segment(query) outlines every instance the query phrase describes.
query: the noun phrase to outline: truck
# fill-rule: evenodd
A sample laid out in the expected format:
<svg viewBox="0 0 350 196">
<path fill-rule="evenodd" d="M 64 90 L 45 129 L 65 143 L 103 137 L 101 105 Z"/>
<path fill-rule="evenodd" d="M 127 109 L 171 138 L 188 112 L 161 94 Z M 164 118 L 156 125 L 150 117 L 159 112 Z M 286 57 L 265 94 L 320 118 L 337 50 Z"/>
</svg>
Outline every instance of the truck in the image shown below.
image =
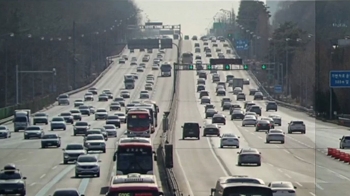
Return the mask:
<svg viewBox="0 0 350 196">
<path fill-rule="evenodd" d="M 27 109 L 23 109 L 19 110 L 15 110 L 14 113 L 13 124 L 14 122 L 14 132 L 18 132 L 20 130 L 24 130 L 29 126 L 31 125 L 31 120 L 30 118 L 31 114 L 31 110 Z"/>
<path fill-rule="evenodd" d="M 243 90 L 244 80 L 243 78 L 234 78 L 230 81 L 232 81 L 232 86 L 231 84 L 232 88 L 233 89 L 236 87 L 241 87 Z"/>
<path fill-rule="evenodd" d="M 135 87 L 135 79 L 134 75 L 130 74 L 126 74 L 125 76 L 124 74 L 124 81 L 125 89 L 134 89 Z"/>
<path fill-rule="evenodd" d="M 163 64 L 162 64 L 160 68 L 161 70 L 161 76 L 164 77 L 171 77 L 172 68 L 170 63 L 168 62 Z"/>
</svg>

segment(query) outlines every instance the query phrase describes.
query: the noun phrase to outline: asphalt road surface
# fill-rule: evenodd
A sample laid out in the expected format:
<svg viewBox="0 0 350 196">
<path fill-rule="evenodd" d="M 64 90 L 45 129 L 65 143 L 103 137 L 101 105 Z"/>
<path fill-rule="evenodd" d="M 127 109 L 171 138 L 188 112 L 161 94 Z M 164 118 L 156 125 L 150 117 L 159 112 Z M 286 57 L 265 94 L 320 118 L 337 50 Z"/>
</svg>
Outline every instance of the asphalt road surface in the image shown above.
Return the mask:
<svg viewBox="0 0 350 196">
<path fill-rule="evenodd" d="M 314 196 L 347 195 L 350 181 L 349 165 L 334 160 L 324 155 L 328 147 L 339 148 L 339 138 L 344 135 L 348 135 L 348 129 L 343 127 L 318 121 L 303 113 L 281 107 L 275 112 L 265 112 L 266 101 L 255 101 L 262 109 L 262 116 L 267 116 L 276 113 L 282 117 L 282 126 L 278 127 L 286 132 L 288 123 L 292 120 L 303 120 L 306 125 L 306 134 L 286 134 L 286 144 L 265 144 L 266 133 L 262 132 L 255 132 L 255 127 L 241 127 L 241 120 L 230 121 L 229 111 L 221 111 L 220 103 L 221 97 L 216 96 L 215 91 L 216 84 L 212 83 L 210 72 L 205 86 L 210 93 L 211 100 L 215 105 L 219 112 L 226 115 L 226 125 L 221 125 L 221 133 L 233 133 L 240 136 L 240 148 L 257 148 L 262 154 L 262 163 L 261 167 L 249 166 L 237 166 L 237 153 L 240 149 L 230 148 L 219 149 L 220 137 L 203 137 L 199 140 L 182 140 L 182 131 L 181 126 L 184 122 L 193 121 L 198 122 L 202 125 L 211 123 L 210 119 L 204 119 L 204 106 L 200 104 L 199 96 L 195 89 L 197 80 L 196 71 L 181 71 L 179 78 L 181 84 L 178 86 L 179 98 L 176 126 L 174 131 L 175 159 L 175 171 L 178 182 L 184 195 L 205 196 L 210 195 L 210 188 L 214 188 L 217 180 L 220 176 L 239 175 L 247 175 L 262 179 L 267 183 L 273 181 L 291 181 L 297 188 L 297 196 Z M 201 55 L 203 63 L 209 63 L 209 58 L 205 57 L 205 53 L 194 53 L 194 43 L 199 42 L 203 52 L 203 42 L 186 40 L 182 46 L 182 52 L 191 51 L 195 55 Z M 220 79 L 225 82 L 226 75 L 232 74 L 237 78 L 249 78 L 248 73 L 242 69 L 233 71 L 219 71 Z M 251 80 L 250 85 L 245 85 L 243 91 L 247 96 L 247 100 L 252 100 L 253 96 L 248 96 L 249 88 L 257 88 L 256 84 Z M 228 59 L 234 55 L 225 54 L 226 50 L 222 43 L 217 42 L 218 48 L 222 50 Z M 212 50 L 213 58 L 217 58 L 216 48 L 209 44 Z M 228 96 L 235 100 L 235 96 L 231 92 Z M 243 105 L 244 101 L 237 101 Z"/>
<path fill-rule="evenodd" d="M 115 163 L 112 158 L 115 150 L 115 144 L 120 137 L 124 137 L 125 126 L 123 123 L 120 129 L 118 129 L 118 138 L 109 138 L 106 143 L 107 151 L 105 154 L 99 154 L 101 173 L 99 178 L 74 178 L 74 164 L 63 165 L 63 153 L 62 149 L 69 143 L 83 143 L 83 136 L 73 136 L 73 126 L 69 124 L 66 131 L 52 131 L 60 135 L 62 143 L 61 148 L 55 148 L 41 149 L 40 139 L 23 140 L 23 132 L 16 133 L 12 133 L 12 138 L 0 140 L 0 168 L 8 163 L 14 163 L 27 178 L 27 195 L 36 196 L 46 196 L 52 194 L 56 188 L 76 188 L 83 194 L 90 196 L 102 195 L 102 188 L 108 186 L 111 176 L 115 171 Z M 124 74 L 136 72 L 136 66 L 130 66 L 131 57 L 137 57 L 139 63 L 146 52 L 138 52 L 138 50 L 130 54 L 128 49 L 123 54 L 129 55 L 129 60 L 124 64 L 118 64 L 117 60 L 111 65 L 112 67 L 95 86 L 100 92 L 105 89 L 110 89 L 114 94 L 114 96 L 119 96 L 119 91 L 124 87 L 123 80 Z M 160 108 L 160 120 L 164 110 L 168 110 L 172 95 L 172 77 L 155 77 L 155 83 L 153 91 L 151 93 L 151 99 L 155 100 Z M 139 99 L 140 91 L 144 89 L 147 74 L 160 75 L 160 71 L 152 71 L 153 60 L 156 56 L 159 50 L 154 50 L 144 72 L 138 74 L 139 78 L 136 83 L 136 88 L 131 91 L 131 98 L 126 101 L 129 102 Z M 70 96 L 71 106 L 56 106 L 45 111 L 51 118 L 58 115 L 63 112 L 67 112 L 73 108 L 73 103 L 75 99 L 82 99 L 85 92 L 81 92 Z M 163 57 L 163 61 L 176 61 L 177 49 L 166 49 Z M 90 116 L 83 116 L 82 121 L 86 121 L 90 123 L 92 127 L 102 127 L 106 122 L 101 120 L 95 121 L 93 115 Z M 108 109 L 111 100 L 107 102 L 99 102 L 95 101 L 86 103 L 86 105 L 92 105 L 96 108 L 104 108 Z M 49 124 L 42 127 L 46 133 L 50 132 Z M 13 131 L 13 124 L 10 123 L 6 125 Z M 155 170 L 157 174 L 157 168 Z"/>
</svg>

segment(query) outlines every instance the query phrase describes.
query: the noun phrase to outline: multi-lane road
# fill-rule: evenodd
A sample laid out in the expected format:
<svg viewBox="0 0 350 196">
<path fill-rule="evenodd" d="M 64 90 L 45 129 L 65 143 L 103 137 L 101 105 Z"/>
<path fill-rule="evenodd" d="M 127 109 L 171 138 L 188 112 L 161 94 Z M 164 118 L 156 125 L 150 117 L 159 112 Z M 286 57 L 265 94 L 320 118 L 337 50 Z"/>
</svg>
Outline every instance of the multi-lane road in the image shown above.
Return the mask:
<svg viewBox="0 0 350 196">
<path fill-rule="evenodd" d="M 83 143 L 83 136 L 72 136 L 73 126 L 69 125 L 67 131 L 53 131 L 60 135 L 62 143 L 61 148 L 56 148 L 40 149 L 40 139 L 23 140 L 23 133 L 13 133 L 12 138 L 1 140 L 0 145 L 0 168 L 8 163 L 14 163 L 27 178 L 27 195 L 34 196 L 44 196 L 52 194 L 56 188 L 76 188 L 87 196 L 91 196 L 102 195 L 102 191 L 109 183 L 110 178 L 113 174 L 115 170 L 115 164 L 112 159 L 115 148 L 115 144 L 120 137 L 124 137 L 125 125 L 118 129 L 118 138 L 110 138 L 107 142 L 107 153 L 98 155 L 101 162 L 101 173 L 99 178 L 80 178 L 78 179 L 74 177 L 74 164 L 63 165 L 63 154 L 62 149 L 69 143 Z M 172 78 L 168 77 L 159 77 L 160 71 L 152 71 L 153 60 L 159 51 L 154 50 L 146 69 L 143 73 L 138 73 L 139 77 L 136 83 L 136 88 L 131 91 L 131 97 L 128 101 L 138 100 L 140 91 L 144 89 L 147 74 L 152 74 L 156 75 L 154 89 L 150 93 L 152 99 L 156 101 L 160 108 L 160 117 L 163 112 L 168 110 L 172 95 Z M 123 87 L 123 75 L 129 73 L 136 72 L 136 66 L 130 66 L 130 61 L 131 57 L 137 57 L 139 63 L 146 52 L 140 52 L 130 53 L 127 49 L 123 54 L 129 55 L 129 60 L 124 64 L 118 64 L 117 60 L 111 65 L 112 67 L 95 86 L 100 92 L 105 89 L 110 89 L 114 94 L 114 96 L 119 96 L 119 92 Z M 69 106 L 56 106 L 45 111 L 51 118 L 58 115 L 62 112 L 67 112 L 73 108 L 73 103 Z M 95 121 L 93 115 L 89 116 L 84 116 L 82 120 L 90 123 L 92 127 L 102 127 L 106 121 Z M 176 61 L 177 55 L 176 49 L 165 50 L 164 61 Z M 96 108 L 108 108 L 111 101 L 107 102 L 100 102 L 94 101 L 92 102 L 87 102 L 86 105 L 92 105 Z M 71 104 L 76 99 L 82 99 L 85 92 L 81 92 L 70 96 Z M 51 132 L 48 125 L 42 127 L 47 132 Z M 6 124 L 12 131 L 13 129 L 13 124 Z"/>
<path fill-rule="evenodd" d="M 182 131 L 181 126 L 185 122 L 191 121 L 199 122 L 202 126 L 212 121 L 204 119 L 204 106 L 199 103 L 199 98 L 196 89 L 197 76 L 195 71 L 181 71 L 179 76 L 178 97 L 178 108 L 176 124 L 174 131 L 175 159 L 175 174 L 184 195 L 207 196 L 219 177 L 240 174 L 260 178 L 266 182 L 277 181 L 291 181 L 297 188 L 297 195 L 302 196 L 312 196 L 347 195 L 350 182 L 350 166 L 327 157 L 324 153 L 327 147 L 339 147 L 339 137 L 349 134 L 347 129 L 342 127 L 317 121 L 303 113 L 280 107 L 277 112 L 265 112 L 265 101 L 255 101 L 262 109 L 262 116 L 276 113 L 282 117 L 282 127 L 276 127 L 287 131 L 288 121 L 301 119 L 305 122 L 307 130 L 306 134 L 286 134 L 286 144 L 265 144 L 266 135 L 262 132 L 255 132 L 253 127 L 241 127 L 241 121 L 230 121 L 228 110 L 222 113 L 220 105 L 220 98 L 215 95 L 215 86 L 208 71 L 206 86 L 212 100 L 219 112 L 227 115 L 227 124 L 221 126 L 221 133 L 233 133 L 240 136 L 240 148 L 257 148 L 262 154 L 262 165 L 258 167 L 237 166 L 237 153 L 240 149 L 229 148 L 219 149 L 220 137 L 203 137 L 199 140 L 182 140 Z M 194 43 L 199 42 L 203 52 L 203 42 L 186 40 L 181 47 L 183 52 L 190 51 L 195 55 L 201 55 L 204 63 L 209 63 L 209 58 L 205 57 L 205 53 L 194 53 Z M 218 71 L 223 82 L 227 74 L 232 74 L 237 78 L 249 78 L 248 73 L 242 69 L 233 71 Z M 244 86 L 243 92 L 248 95 L 249 88 L 258 88 L 251 79 L 251 84 Z M 218 58 L 215 49 L 209 41 L 213 54 L 213 58 Z M 217 42 L 222 51 L 226 51 L 222 43 Z M 235 96 L 229 92 L 230 97 L 235 101 Z M 252 100 L 252 96 L 247 96 L 248 100 Z M 231 54 L 225 58 L 235 57 Z M 239 101 L 242 105 L 244 101 Z"/>
</svg>

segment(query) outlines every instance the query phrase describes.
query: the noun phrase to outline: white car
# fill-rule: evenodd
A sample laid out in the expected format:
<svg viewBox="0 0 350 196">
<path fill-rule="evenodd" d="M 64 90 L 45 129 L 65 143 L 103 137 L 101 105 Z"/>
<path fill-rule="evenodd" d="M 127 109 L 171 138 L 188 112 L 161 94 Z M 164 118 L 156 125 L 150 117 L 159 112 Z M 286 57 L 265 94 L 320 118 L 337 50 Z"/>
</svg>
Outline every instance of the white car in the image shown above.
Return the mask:
<svg viewBox="0 0 350 196">
<path fill-rule="evenodd" d="M 222 148 L 226 146 L 236 146 L 234 147 L 239 148 L 240 144 L 239 139 L 240 137 L 233 134 L 229 134 L 231 133 L 227 134 L 223 134 L 221 137 L 220 144 L 220 148 Z"/>
<path fill-rule="evenodd" d="M 140 93 L 140 97 L 138 98 L 143 99 L 150 99 L 150 95 L 147 93 Z"/>
<path fill-rule="evenodd" d="M 139 72 L 143 72 L 144 70 L 144 68 L 142 67 L 137 67 L 136 71 Z"/>
<path fill-rule="evenodd" d="M 159 66 L 155 65 L 153 65 L 152 68 L 152 70 L 159 70 Z"/>
<path fill-rule="evenodd" d="M 273 114 L 268 116 L 270 117 L 268 118 L 272 118 L 275 124 L 276 125 L 277 125 L 281 126 L 282 124 L 282 120 L 280 116 Z"/>
<path fill-rule="evenodd" d="M 273 196 L 296 196 L 296 186 L 294 186 L 291 182 L 285 181 L 274 181 L 270 183 L 269 184 L 268 186 L 272 189 L 273 193 Z"/>
<path fill-rule="evenodd" d="M 117 112 L 113 114 L 119 117 L 117 118 L 119 118 L 121 123 L 126 123 L 126 115 L 124 113 L 120 112 Z"/>
<path fill-rule="evenodd" d="M 233 94 L 237 95 L 238 93 L 242 92 L 242 88 L 240 87 L 235 87 L 233 91 Z"/>
<path fill-rule="evenodd" d="M 10 138 L 11 137 L 11 133 L 8 127 L 4 125 L 1 125 L 0 128 L 0 138 Z"/>
<path fill-rule="evenodd" d="M 266 132 L 266 143 L 270 143 L 272 141 L 277 141 L 283 144 L 285 143 L 285 134 L 282 130 L 276 129 L 270 129 L 270 130 Z"/>
<path fill-rule="evenodd" d="M 153 85 L 149 83 L 145 84 L 145 90 L 150 91 L 154 90 L 153 89 Z"/>
<path fill-rule="evenodd" d="M 106 124 L 105 126 L 104 124 L 104 129 L 105 129 L 108 136 L 118 137 L 117 136 L 117 127 L 114 125 L 110 124 Z"/>
<path fill-rule="evenodd" d="M 129 64 L 132 66 L 137 66 L 137 62 L 135 61 L 134 61 Z"/>
<path fill-rule="evenodd" d="M 131 60 L 132 61 L 137 61 L 137 58 L 136 57 L 132 57 Z"/>
<path fill-rule="evenodd" d="M 86 136 L 85 135 L 84 141 L 84 145 L 86 149 L 87 152 L 92 151 L 103 151 L 101 152 L 106 153 L 106 145 L 104 136 L 101 134 L 90 134 Z"/>
<path fill-rule="evenodd" d="M 102 108 L 98 109 L 97 109 L 95 113 L 95 120 L 102 119 L 104 120 L 107 119 L 108 115 L 108 113 L 106 109 Z"/>
<path fill-rule="evenodd" d="M 257 122 L 257 119 L 251 115 L 247 115 L 249 116 L 245 116 L 242 122 L 242 127 L 247 126 L 255 126 Z"/>
<path fill-rule="evenodd" d="M 79 179 L 80 175 L 90 175 L 98 177 L 100 177 L 100 167 L 99 162 L 100 162 L 95 155 L 80 155 L 77 159 L 75 169 L 75 177 Z"/>
<path fill-rule="evenodd" d="M 307 133 L 306 132 L 306 127 L 303 121 L 290 121 L 292 122 L 288 123 L 288 134 L 290 134 L 294 132 L 299 132 L 303 134 Z"/>
</svg>

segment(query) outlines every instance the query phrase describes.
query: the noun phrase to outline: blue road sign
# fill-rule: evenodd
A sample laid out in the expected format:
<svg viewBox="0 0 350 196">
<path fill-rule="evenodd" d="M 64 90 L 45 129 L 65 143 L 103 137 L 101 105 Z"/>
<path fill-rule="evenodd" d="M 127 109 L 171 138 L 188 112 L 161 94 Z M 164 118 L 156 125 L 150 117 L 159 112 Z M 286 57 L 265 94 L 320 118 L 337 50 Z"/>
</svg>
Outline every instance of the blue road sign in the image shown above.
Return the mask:
<svg viewBox="0 0 350 196">
<path fill-rule="evenodd" d="M 236 50 L 248 50 L 249 48 L 249 41 L 247 40 L 236 40 Z"/>
<path fill-rule="evenodd" d="M 350 88 L 350 70 L 331 70 L 329 76 L 329 84 L 331 88 Z"/>
<path fill-rule="evenodd" d="M 282 93 L 283 92 L 283 88 L 282 85 L 275 85 L 274 88 L 274 92 L 277 93 Z"/>
</svg>

